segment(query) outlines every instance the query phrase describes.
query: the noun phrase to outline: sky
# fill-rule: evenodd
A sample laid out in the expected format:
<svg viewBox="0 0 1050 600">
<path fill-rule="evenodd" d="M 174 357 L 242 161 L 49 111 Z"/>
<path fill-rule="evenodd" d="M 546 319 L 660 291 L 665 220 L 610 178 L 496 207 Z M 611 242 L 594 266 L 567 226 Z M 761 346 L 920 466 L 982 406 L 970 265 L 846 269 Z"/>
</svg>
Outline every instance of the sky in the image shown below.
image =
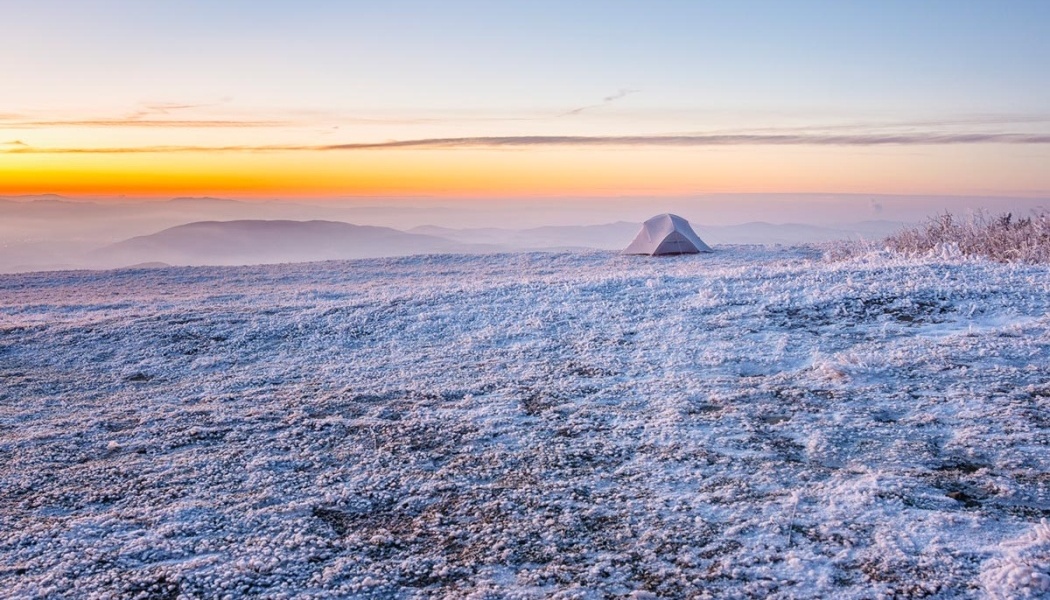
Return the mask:
<svg viewBox="0 0 1050 600">
<path fill-rule="evenodd" d="M 718 193 L 814 193 L 1050 197 L 1050 35 L 1050 2 L 1038 1 L 594 1 L 408 1 L 0 0 L 5 49 L 0 58 L 0 195 L 56 193 L 71 196 L 290 198 L 418 197 L 439 198 L 683 197 Z"/>
</svg>

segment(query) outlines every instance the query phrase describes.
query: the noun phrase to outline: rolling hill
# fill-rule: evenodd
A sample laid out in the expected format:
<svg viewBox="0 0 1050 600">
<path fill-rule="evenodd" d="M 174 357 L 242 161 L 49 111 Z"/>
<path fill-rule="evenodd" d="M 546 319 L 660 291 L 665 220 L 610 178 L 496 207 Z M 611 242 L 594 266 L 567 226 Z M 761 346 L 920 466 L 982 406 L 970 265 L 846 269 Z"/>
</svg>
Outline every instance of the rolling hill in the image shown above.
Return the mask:
<svg viewBox="0 0 1050 600">
<path fill-rule="evenodd" d="M 91 253 L 91 262 L 101 266 L 118 266 L 149 262 L 161 262 L 174 265 L 234 265 L 280 263 L 441 253 L 476 253 L 494 250 L 484 245 L 467 244 L 427 235 L 408 233 L 385 227 L 363 226 L 331 221 L 239 220 L 235 221 L 206 221 L 177 226 L 149 235 L 136 237 L 104 247 Z"/>
</svg>

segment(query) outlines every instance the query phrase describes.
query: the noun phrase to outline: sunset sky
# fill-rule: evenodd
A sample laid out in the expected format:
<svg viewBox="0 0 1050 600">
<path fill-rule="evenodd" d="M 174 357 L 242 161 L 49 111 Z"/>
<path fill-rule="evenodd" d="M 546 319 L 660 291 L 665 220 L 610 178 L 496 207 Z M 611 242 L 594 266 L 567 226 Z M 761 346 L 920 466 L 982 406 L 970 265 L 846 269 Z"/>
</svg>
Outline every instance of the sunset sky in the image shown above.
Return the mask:
<svg viewBox="0 0 1050 600">
<path fill-rule="evenodd" d="M 518 197 L 681 195 L 727 192 L 802 192 L 1050 196 L 1050 1 L 717 2 L 403 1 L 368 2 L 240 0 L 0 0 L 4 37 L 0 71 L 0 195 L 56 193 L 75 196 L 139 196 L 213 195 L 242 198 L 345 198 L 357 196 Z"/>
</svg>

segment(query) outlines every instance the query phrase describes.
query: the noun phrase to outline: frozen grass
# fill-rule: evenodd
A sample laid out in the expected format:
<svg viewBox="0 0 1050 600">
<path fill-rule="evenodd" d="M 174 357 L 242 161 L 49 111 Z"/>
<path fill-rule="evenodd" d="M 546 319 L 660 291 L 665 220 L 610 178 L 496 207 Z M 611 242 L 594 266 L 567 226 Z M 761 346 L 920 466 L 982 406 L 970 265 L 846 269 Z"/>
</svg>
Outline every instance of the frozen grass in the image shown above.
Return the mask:
<svg viewBox="0 0 1050 600">
<path fill-rule="evenodd" d="M 813 251 L 728 248 L 711 255 L 656 259 L 600 253 L 430 257 L 241 268 L 183 268 L 0 276 L 0 598 L 707 598 L 1046 597 L 1050 484 L 1050 266 L 872 255 L 830 263 Z"/>
<path fill-rule="evenodd" d="M 1050 263 L 1050 213 L 1039 212 L 1029 217 L 1015 219 L 1010 212 L 993 217 L 979 212 L 965 220 L 948 213 L 930 219 L 925 225 L 905 230 L 886 239 L 885 246 L 891 250 L 911 255 L 934 254 L 950 258 L 954 256 L 985 257 L 999 262 Z"/>
</svg>

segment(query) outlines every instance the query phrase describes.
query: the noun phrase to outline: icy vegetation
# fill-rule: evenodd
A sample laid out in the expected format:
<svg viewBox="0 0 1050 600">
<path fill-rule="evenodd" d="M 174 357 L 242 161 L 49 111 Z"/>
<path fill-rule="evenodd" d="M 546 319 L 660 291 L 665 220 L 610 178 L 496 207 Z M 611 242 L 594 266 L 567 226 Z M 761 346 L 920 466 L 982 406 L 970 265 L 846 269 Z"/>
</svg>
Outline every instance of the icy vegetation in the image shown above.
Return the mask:
<svg viewBox="0 0 1050 600">
<path fill-rule="evenodd" d="M 952 258 L 907 258 L 883 252 L 833 263 L 814 250 L 729 247 L 710 255 L 655 259 L 599 253 L 438 256 L 237 268 L 178 268 L 0 275 L 0 598 L 711 598 L 1047 597 L 1050 591 L 1050 353 L 1050 266 Z"/>
<path fill-rule="evenodd" d="M 946 257 L 961 256 L 984 257 L 1003 262 L 1050 263 L 1050 213 L 1041 210 L 1028 217 L 1015 219 L 1011 212 L 992 217 L 981 211 L 963 220 L 948 212 L 928 220 L 925 225 L 906 229 L 893 235 L 886 240 L 887 248 L 894 251 L 912 254 L 934 254 Z"/>
</svg>

